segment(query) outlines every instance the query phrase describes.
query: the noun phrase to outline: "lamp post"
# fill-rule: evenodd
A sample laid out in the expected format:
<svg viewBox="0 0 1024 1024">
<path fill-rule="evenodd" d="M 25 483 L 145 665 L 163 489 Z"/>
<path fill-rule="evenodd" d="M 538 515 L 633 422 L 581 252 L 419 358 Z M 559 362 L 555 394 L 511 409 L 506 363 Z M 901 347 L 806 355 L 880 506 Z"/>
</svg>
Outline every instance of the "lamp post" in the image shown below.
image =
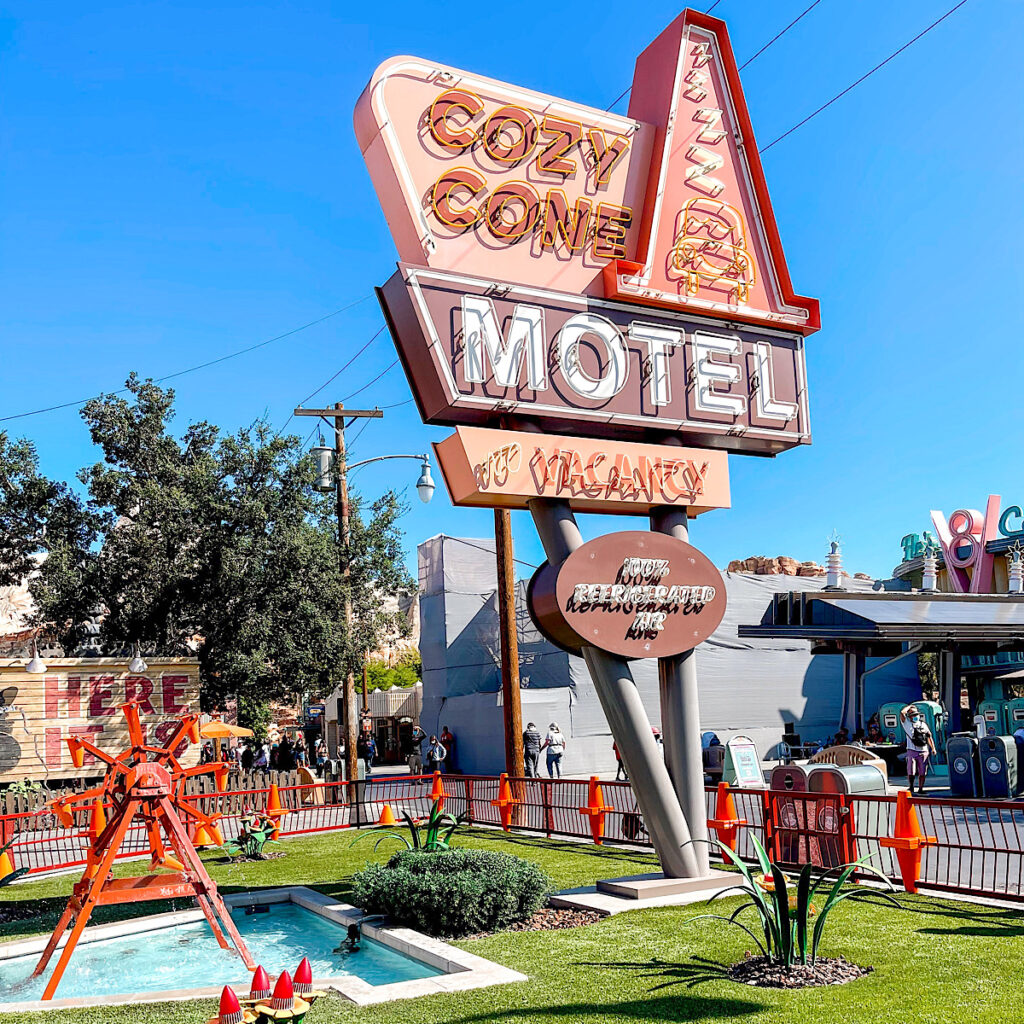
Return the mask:
<svg viewBox="0 0 1024 1024">
<path fill-rule="evenodd" d="M 346 462 L 345 433 L 347 419 L 350 423 L 359 418 L 382 418 L 383 414 L 379 408 L 368 410 L 345 410 L 343 403 L 336 403 L 334 408 L 316 409 L 295 408 L 295 416 L 315 416 L 333 422 L 335 437 L 333 457 L 329 449 L 319 446 L 314 449 L 321 475 L 316 488 L 327 493 L 336 488 L 339 529 L 341 570 L 345 579 L 343 615 L 346 626 L 346 637 L 351 635 L 353 611 L 348 580 L 350 574 L 351 542 L 347 477 L 349 471 L 375 462 L 393 459 L 413 459 L 421 462 L 421 471 L 416 486 L 419 497 L 425 503 L 430 501 L 436 486 L 431 477 L 428 454 L 415 455 L 397 454 L 380 456 L 350 464 Z M 350 666 L 345 675 L 342 723 L 344 730 L 346 750 L 346 774 L 350 784 L 356 780 L 358 773 L 356 746 L 358 741 L 354 673 Z"/>
</svg>

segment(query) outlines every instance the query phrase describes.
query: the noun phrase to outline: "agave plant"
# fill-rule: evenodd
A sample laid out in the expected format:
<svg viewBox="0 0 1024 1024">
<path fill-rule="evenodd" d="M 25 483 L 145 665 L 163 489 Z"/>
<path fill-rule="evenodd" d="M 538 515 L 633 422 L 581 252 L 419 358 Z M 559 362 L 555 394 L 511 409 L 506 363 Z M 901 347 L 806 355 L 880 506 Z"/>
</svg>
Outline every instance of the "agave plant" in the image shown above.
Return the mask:
<svg viewBox="0 0 1024 1024">
<path fill-rule="evenodd" d="M 743 876 L 744 884 L 732 886 L 712 896 L 708 903 L 736 890 L 749 897 L 728 916 L 709 914 L 701 915 L 693 920 L 710 919 L 726 921 L 743 929 L 755 942 L 763 955 L 788 971 L 795 964 L 814 966 L 819 946 L 830 912 L 840 903 L 849 899 L 871 900 L 878 899 L 899 907 L 899 902 L 886 892 L 847 885 L 854 871 L 868 872 L 882 881 L 891 892 L 896 889 L 885 876 L 867 864 L 868 857 L 829 870 L 812 879 L 812 865 L 804 865 L 795 882 L 787 876 L 780 865 L 771 862 L 766 851 L 756 837 L 751 836 L 761 873 L 757 875 L 725 846 L 719 842 L 725 861 L 734 863 Z M 737 918 L 752 907 L 759 917 L 760 935 Z M 820 910 L 814 899 L 820 893 Z"/>
<path fill-rule="evenodd" d="M 0 878 L 0 887 L 8 886 L 29 872 L 29 867 L 24 867 L 13 870 Z M 17 837 L 15 834 L 0 850 L 0 858 L 11 849 Z"/>
<path fill-rule="evenodd" d="M 245 856 L 251 859 L 257 859 L 261 857 L 266 847 L 271 844 L 277 844 L 271 838 L 276 827 L 272 819 L 254 813 L 250 818 L 244 819 L 239 833 L 237 837 L 224 843 L 222 849 L 230 857 L 236 857 Z"/>
<path fill-rule="evenodd" d="M 457 817 L 440 809 L 440 800 L 435 800 L 426 821 L 418 821 L 407 812 L 403 812 L 401 816 L 408 826 L 410 836 L 394 831 L 365 833 L 354 839 L 353 844 L 368 836 L 376 836 L 375 851 L 386 839 L 396 839 L 403 843 L 409 851 L 434 852 L 449 850 L 452 835 L 469 817 L 465 814 L 461 814 Z"/>
</svg>

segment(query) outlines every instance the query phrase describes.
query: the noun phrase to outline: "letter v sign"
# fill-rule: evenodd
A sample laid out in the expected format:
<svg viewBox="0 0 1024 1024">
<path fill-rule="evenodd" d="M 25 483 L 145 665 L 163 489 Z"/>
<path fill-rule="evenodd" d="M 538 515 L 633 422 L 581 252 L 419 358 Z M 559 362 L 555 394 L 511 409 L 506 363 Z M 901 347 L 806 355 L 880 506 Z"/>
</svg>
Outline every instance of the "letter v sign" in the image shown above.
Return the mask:
<svg viewBox="0 0 1024 1024">
<path fill-rule="evenodd" d="M 687 9 L 641 55 L 636 63 L 628 117 L 657 127 L 641 218 L 636 259 L 613 261 L 604 267 L 605 295 L 652 305 L 684 307 L 692 311 L 810 333 L 821 327 L 817 300 L 795 295 L 783 253 L 734 58 L 723 21 Z"/>
</svg>

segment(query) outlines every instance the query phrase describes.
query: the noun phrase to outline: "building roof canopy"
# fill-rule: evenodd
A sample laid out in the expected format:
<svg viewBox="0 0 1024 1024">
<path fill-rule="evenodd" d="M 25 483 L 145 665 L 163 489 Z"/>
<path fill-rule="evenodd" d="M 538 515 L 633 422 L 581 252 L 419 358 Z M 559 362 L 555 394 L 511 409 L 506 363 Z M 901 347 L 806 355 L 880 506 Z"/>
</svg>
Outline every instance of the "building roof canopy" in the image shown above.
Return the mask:
<svg viewBox="0 0 1024 1024">
<path fill-rule="evenodd" d="M 862 594 L 837 591 L 817 593 L 793 592 L 776 594 L 758 625 L 739 625 L 739 635 L 749 637 L 801 638 L 847 650 L 866 645 L 916 642 L 935 647 L 957 646 L 974 650 L 1024 649 L 1024 595 L 985 595 L 889 592 Z"/>
</svg>

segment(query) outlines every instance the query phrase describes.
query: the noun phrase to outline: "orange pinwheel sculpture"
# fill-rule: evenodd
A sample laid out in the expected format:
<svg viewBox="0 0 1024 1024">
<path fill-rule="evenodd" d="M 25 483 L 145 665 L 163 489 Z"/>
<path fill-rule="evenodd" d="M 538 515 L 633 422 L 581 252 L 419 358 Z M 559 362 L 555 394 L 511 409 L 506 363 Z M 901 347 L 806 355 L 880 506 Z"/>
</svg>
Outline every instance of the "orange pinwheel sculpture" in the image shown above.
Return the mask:
<svg viewBox="0 0 1024 1024">
<path fill-rule="evenodd" d="M 215 821 L 220 816 L 203 814 L 185 798 L 184 788 L 187 778 L 214 772 L 217 789 L 223 792 L 227 779 L 227 765 L 220 762 L 184 769 L 174 754 L 183 742 L 200 742 L 199 715 L 184 716 L 163 747 L 147 745 L 136 701 L 122 706 L 132 747 L 113 758 L 87 741 L 73 736 L 67 740 L 75 766 L 81 768 L 86 752 L 108 765 L 102 785 L 88 791 L 56 799 L 51 805 L 64 827 L 73 827 L 76 805 L 93 804 L 87 865 L 32 975 L 42 974 L 73 917 L 74 925 L 43 995 L 44 1001 L 52 998 L 95 906 L 195 896 L 221 948 L 230 949 L 227 935 L 250 971 L 256 967 L 195 847 L 185 821 L 223 843 Z M 113 879 L 111 869 L 131 826 L 140 819 L 149 839 L 152 872 L 162 869 L 169 873 L 152 873 L 143 877 Z"/>
</svg>

